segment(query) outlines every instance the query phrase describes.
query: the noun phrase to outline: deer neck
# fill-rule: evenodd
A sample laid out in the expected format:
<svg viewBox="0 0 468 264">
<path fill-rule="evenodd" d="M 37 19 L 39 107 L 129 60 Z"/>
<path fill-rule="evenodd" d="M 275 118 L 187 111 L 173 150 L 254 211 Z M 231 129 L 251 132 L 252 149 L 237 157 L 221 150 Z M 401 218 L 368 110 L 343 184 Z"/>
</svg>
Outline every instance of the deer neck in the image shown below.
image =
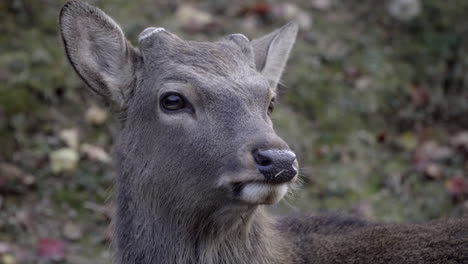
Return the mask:
<svg viewBox="0 0 468 264">
<path fill-rule="evenodd" d="M 262 206 L 249 207 L 242 212 L 215 212 L 210 215 L 205 212 L 191 214 L 182 214 L 174 213 L 168 208 L 159 208 L 154 212 L 146 211 L 144 206 L 133 204 L 132 199 L 125 193 L 118 193 L 117 198 L 118 207 L 116 221 L 116 230 L 117 263 L 121 264 L 140 263 L 203 263 L 212 264 L 219 263 L 232 264 L 254 263 L 258 264 L 275 263 L 289 263 L 289 252 L 282 233 L 275 228 L 275 220 L 270 217 Z"/>
</svg>

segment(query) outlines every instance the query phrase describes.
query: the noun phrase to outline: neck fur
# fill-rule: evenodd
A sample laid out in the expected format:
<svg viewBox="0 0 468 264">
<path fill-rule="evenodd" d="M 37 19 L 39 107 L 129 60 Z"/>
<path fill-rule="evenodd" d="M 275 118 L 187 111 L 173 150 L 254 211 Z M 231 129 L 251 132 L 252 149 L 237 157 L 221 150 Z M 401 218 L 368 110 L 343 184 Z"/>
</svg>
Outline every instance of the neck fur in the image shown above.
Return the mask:
<svg viewBox="0 0 468 264">
<path fill-rule="evenodd" d="M 152 215 L 144 209 L 142 205 L 134 204 L 125 193 L 120 192 L 117 196 L 118 205 L 115 230 L 117 251 L 116 256 L 117 263 L 121 264 L 174 263 L 238 264 L 249 263 L 261 264 L 274 263 L 287 263 L 289 252 L 282 233 L 275 229 L 275 220 L 270 217 L 262 206 L 251 207 L 237 212 L 220 211 L 210 214 L 181 214 L 172 214 L 163 209 L 157 210 L 156 214 Z M 170 215 L 178 215 L 177 219 Z"/>
</svg>

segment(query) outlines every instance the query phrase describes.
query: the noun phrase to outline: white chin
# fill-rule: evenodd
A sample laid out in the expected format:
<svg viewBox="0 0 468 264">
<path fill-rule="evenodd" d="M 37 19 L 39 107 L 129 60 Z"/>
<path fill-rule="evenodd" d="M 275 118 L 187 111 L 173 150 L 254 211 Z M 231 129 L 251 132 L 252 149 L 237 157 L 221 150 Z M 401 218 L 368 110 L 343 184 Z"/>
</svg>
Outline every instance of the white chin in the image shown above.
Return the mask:
<svg viewBox="0 0 468 264">
<path fill-rule="evenodd" d="M 245 202 L 255 204 L 274 204 L 280 201 L 286 194 L 288 190 L 288 184 L 274 184 L 276 185 L 271 184 L 256 182 L 252 182 L 244 185 L 240 193 L 240 199 Z"/>
</svg>

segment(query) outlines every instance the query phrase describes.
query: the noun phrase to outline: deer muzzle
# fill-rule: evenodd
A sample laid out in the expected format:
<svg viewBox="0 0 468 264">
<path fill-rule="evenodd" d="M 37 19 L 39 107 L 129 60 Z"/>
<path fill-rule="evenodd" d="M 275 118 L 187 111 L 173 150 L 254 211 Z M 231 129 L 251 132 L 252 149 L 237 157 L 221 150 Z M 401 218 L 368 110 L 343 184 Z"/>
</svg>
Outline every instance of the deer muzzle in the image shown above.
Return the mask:
<svg viewBox="0 0 468 264">
<path fill-rule="evenodd" d="M 296 155 L 292 151 L 286 150 L 271 149 L 267 150 L 256 150 L 252 153 L 258 170 L 265 178 L 266 183 L 274 184 L 278 184 L 285 183 L 290 181 L 296 176 L 298 172 L 297 168 Z"/>
</svg>

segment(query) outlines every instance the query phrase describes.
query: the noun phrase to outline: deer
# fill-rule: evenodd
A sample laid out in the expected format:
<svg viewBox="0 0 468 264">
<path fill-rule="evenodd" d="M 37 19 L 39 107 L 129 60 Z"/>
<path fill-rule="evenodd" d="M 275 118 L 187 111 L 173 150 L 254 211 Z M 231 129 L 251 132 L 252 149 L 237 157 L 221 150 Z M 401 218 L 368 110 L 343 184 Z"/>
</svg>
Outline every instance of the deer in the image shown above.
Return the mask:
<svg viewBox="0 0 468 264">
<path fill-rule="evenodd" d="M 117 172 L 115 201 L 116 207 L 114 238 L 115 264 L 181 263 L 236 264 L 252 263 L 256 264 L 407 263 L 468 263 L 468 218 L 434 220 L 423 223 L 394 224 L 376 222 L 339 214 L 316 215 L 301 213 L 283 216 L 273 216 L 267 209 L 278 202 L 298 183 L 298 162 L 295 154 L 275 132 L 270 116 L 273 110 L 279 82 L 298 32 L 298 25 L 290 23 L 264 36 L 250 40 L 243 34 L 232 34 L 213 42 L 198 42 L 184 40 L 164 28 L 148 27 L 139 34 L 137 49 L 128 41 L 119 25 L 101 10 L 84 2 L 74 0 L 66 3 L 61 10 L 59 18 L 60 32 L 66 55 L 77 74 L 94 93 L 112 109 L 121 125 L 113 150 L 113 161 Z"/>
</svg>

